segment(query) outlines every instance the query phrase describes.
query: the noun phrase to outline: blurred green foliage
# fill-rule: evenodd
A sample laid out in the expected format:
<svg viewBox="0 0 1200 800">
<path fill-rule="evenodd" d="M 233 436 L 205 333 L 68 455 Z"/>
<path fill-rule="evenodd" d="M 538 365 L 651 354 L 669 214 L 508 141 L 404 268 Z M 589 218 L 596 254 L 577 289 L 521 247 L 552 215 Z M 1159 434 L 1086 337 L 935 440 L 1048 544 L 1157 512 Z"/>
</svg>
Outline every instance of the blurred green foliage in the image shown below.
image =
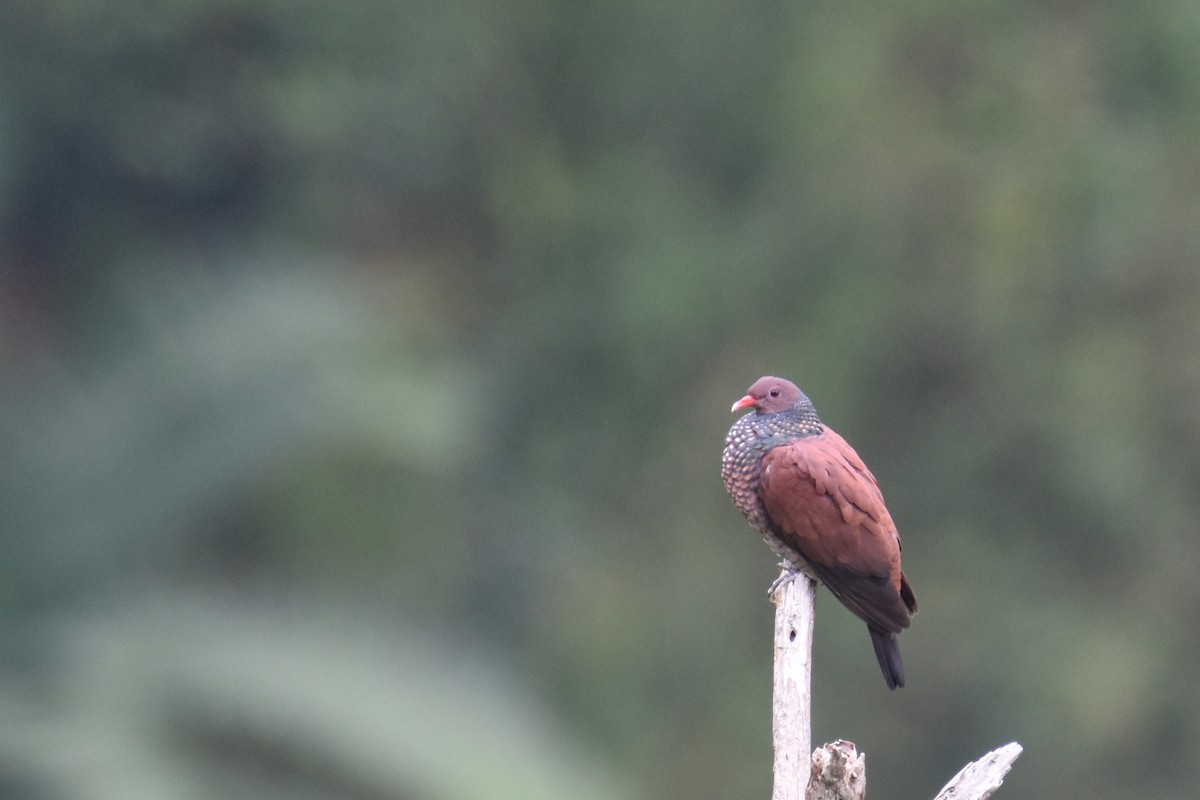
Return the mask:
<svg viewBox="0 0 1200 800">
<path fill-rule="evenodd" d="M 1027 748 L 1002 792 L 1007 796 L 1187 798 L 1200 781 L 1199 587 L 1200 478 L 1200 13 L 1194 4 L 706 2 L 401 2 L 51 0 L 0 5 L 0 568 L 0 794 L 12 798 L 261 797 L 318 798 L 765 797 L 769 790 L 770 554 L 723 496 L 717 466 L 730 403 L 761 373 L 793 377 L 874 468 L 899 523 L 922 612 L 902 641 L 910 687 L 892 695 L 882 686 L 862 626 L 823 595 L 818 602 L 814 740 L 851 739 L 868 754 L 873 797 L 929 797 L 967 760 L 1013 739 Z"/>
</svg>

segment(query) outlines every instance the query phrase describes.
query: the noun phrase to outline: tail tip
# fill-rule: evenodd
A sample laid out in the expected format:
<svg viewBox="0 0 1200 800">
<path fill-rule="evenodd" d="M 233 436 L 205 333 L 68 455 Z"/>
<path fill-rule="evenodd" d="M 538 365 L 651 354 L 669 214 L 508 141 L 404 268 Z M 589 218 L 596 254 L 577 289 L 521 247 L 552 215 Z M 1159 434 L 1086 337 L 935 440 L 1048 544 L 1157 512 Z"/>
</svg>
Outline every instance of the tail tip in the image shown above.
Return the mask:
<svg viewBox="0 0 1200 800">
<path fill-rule="evenodd" d="M 878 662 L 889 690 L 905 687 L 905 676 L 897 639 L 894 634 L 883 633 L 871 630 L 870 634 Z"/>
</svg>

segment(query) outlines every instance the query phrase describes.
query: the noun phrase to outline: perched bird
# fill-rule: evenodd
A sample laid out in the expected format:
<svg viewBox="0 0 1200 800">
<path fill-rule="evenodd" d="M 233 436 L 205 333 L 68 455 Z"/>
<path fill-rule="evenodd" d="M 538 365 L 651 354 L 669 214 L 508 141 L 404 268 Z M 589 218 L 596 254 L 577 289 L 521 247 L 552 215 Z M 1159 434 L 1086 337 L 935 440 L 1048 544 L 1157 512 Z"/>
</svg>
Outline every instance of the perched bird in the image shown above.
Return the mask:
<svg viewBox="0 0 1200 800">
<path fill-rule="evenodd" d="M 779 555 L 798 568 L 808 568 L 844 605 L 867 624 L 880 667 L 889 689 L 904 686 L 905 678 L 896 635 L 910 626 L 910 616 L 918 611 L 915 596 L 900 566 L 901 542 L 876 480 L 856 452 L 842 437 L 821 422 L 810 399 L 793 383 L 777 377 L 762 377 L 731 408 L 731 412 L 753 408 L 732 426 L 726 438 L 721 473 L 727 490 L 737 506 Z"/>
</svg>

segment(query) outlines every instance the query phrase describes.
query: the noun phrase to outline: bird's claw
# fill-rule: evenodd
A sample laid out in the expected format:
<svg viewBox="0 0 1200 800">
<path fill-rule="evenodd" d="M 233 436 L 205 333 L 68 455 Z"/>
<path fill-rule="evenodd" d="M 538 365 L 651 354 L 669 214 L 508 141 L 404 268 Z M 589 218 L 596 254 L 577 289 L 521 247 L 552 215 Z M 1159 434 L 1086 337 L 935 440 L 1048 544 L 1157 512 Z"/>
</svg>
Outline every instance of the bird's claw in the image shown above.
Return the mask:
<svg viewBox="0 0 1200 800">
<path fill-rule="evenodd" d="M 782 589 L 782 588 L 801 575 L 807 575 L 806 571 L 799 567 L 788 561 L 781 561 L 778 566 L 781 571 L 780 575 L 771 583 L 768 589 L 768 597 L 774 599 Z"/>
</svg>

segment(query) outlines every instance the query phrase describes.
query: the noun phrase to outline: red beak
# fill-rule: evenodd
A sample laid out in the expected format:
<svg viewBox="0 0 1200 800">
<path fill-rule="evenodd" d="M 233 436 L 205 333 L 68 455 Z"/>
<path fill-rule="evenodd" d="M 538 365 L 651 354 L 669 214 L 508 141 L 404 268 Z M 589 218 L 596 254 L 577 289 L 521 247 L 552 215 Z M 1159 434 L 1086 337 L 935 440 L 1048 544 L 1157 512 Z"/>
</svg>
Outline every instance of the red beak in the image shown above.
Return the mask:
<svg viewBox="0 0 1200 800">
<path fill-rule="evenodd" d="M 756 402 L 754 397 L 748 394 L 734 403 L 731 409 L 731 413 L 754 406 Z"/>
</svg>

